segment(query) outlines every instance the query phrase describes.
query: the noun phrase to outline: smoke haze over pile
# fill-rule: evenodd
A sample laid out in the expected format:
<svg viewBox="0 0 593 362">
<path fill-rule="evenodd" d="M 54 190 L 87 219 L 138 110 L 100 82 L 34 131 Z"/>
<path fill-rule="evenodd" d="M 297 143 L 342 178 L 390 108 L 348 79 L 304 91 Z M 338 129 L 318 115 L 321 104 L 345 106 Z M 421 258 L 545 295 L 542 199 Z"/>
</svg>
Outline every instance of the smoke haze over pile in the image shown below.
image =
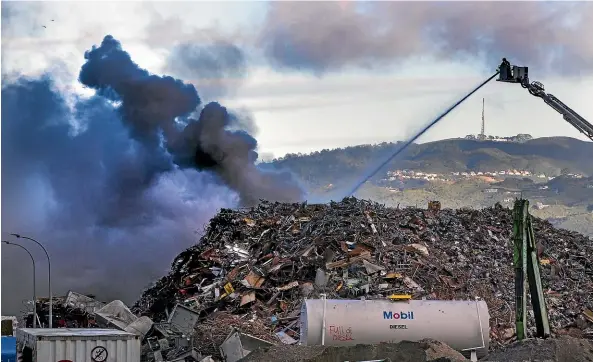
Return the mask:
<svg viewBox="0 0 593 362">
<path fill-rule="evenodd" d="M 162 275 L 163 270 L 174 255 L 197 239 L 195 233 L 221 207 L 255 204 L 259 198 L 283 201 L 297 201 L 303 198 L 302 190 L 288 173 L 264 173 L 255 167 L 257 142 L 245 129 L 253 128 L 251 119 L 243 114 L 230 112 L 218 103 L 203 105 L 194 86 L 172 77 L 154 75 L 136 65 L 117 40 L 108 34 L 99 46 L 87 51 L 79 76 L 80 83 L 96 91 L 96 95 L 86 98 L 58 91 L 50 75 L 32 79 L 23 77 L 2 87 L 2 232 L 17 232 L 35 237 L 47 244 L 56 273 L 54 289 L 70 288 L 97 293 L 100 297 L 133 300 L 148 281 Z M 14 279 L 15 262 L 4 260 L 2 288 L 14 295 L 29 295 L 26 275 Z M 15 309 L 15 301 L 7 299 L 2 308 Z M 189 117 L 195 111 L 200 112 L 198 121 Z"/>
<path fill-rule="evenodd" d="M 273 62 L 280 67 L 311 70 L 318 73 L 340 69 L 351 66 L 373 67 L 388 64 L 411 57 L 429 56 L 447 60 L 475 57 L 485 60 L 493 68 L 504 55 L 513 62 L 563 73 L 573 73 L 593 68 L 593 39 L 584 35 L 593 33 L 593 2 L 545 2 L 535 1 L 513 2 L 487 2 L 483 1 L 461 2 L 409 2 L 397 1 L 357 2 L 353 1 L 327 2 L 299 2 L 279 1 L 269 3 L 270 9 L 259 37 L 259 42 Z"/>
</svg>

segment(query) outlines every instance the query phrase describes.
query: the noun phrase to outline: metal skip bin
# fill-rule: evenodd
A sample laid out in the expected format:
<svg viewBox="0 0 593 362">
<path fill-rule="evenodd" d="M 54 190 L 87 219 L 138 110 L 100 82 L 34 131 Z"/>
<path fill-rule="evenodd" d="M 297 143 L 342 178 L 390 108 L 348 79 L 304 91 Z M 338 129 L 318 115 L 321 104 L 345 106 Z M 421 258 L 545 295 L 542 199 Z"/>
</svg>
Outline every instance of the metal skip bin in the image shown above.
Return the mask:
<svg viewBox="0 0 593 362">
<path fill-rule="evenodd" d="M 140 362 L 141 342 L 139 336 L 123 331 L 112 329 L 102 329 L 94 328 L 90 329 L 76 328 L 25 328 L 17 330 L 17 342 L 22 353 L 24 362 L 50 362 L 61 361 L 84 362 Z"/>
<path fill-rule="evenodd" d="M 478 357 L 486 355 L 488 351 L 489 339 L 489 318 L 488 307 L 484 301 L 453 301 L 413 300 L 406 302 L 396 302 L 377 300 L 339 300 L 309 299 L 303 303 L 300 319 L 301 325 L 300 343 L 304 345 L 328 345 L 338 346 L 362 344 L 374 344 L 383 342 L 416 341 L 428 338 L 440 341 L 468 355 L 470 350 L 475 350 Z"/>
</svg>

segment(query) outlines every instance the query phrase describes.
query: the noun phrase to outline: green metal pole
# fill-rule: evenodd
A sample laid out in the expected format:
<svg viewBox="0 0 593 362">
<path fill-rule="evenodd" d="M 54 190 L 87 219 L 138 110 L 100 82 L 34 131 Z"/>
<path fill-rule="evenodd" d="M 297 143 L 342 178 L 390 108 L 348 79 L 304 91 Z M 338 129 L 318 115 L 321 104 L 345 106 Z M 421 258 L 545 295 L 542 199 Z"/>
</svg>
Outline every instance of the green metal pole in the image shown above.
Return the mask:
<svg viewBox="0 0 593 362">
<path fill-rule="evenodd" d="M 513 233 L 514 247 L 513 262 L 515 270 L 515 319 L 517 340 L 521 340 L 525 338 L 526 317 L 526 299 L 527 295 L 525 285 L 525 271 L 527 266 L 526 249 L 525 221 L 526 221 L 525 208 L 525 200 L 518 198 L 515 202 L 513 216 L 514 220 L 513 227 Z"/>
<path fill-rule="evenodd" d="M 527 214 L 528 255 L 528 267 L 527 271 L 529 283 L 529 287 L 534 314 L 537 333 L 537 337 L 544 338 L 548 337 L 550 334 L 550 328 L 541 279 L 539 258 L 537 254 L 535 237 L 531 221 L 531 217 Z"/>
</svg>

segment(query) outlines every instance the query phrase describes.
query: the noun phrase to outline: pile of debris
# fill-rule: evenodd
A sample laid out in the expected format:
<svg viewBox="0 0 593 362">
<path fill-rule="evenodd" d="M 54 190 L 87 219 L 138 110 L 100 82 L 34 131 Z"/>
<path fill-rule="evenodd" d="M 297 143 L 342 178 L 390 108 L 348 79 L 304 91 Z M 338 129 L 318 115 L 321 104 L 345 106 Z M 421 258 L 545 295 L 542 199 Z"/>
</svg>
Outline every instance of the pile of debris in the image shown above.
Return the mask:
<svg viewBox="0 0 593 362">
<path fill-rule="evenodd" d="M 53 296 L 52 301 L 53 328 L 91 328 L 96 324 L 92 313 L 106 304 L 95 300 L 93 295 L 86 295 L 71 291 L 65 296 Z M 49 325 L 50 298 L 37 298 L 36 302 L 37 320 L 37 325 L 47 328 Z M 25 326 L 29 328 L 33 327 L 33 301 L 26 301 L 27 309 L 22 316 Z"/>
<path fill-rule="evenodd" d="M 120 300 L 115 300 L 109 303 L 105 303 L 94 299 L 94 295 L 86 295 L 72 291 L 69 291 L 66 297 L 52 297 L 53 328 L 113 328 L 126 331 L 140 335 L 143 338 L 151 329 L 153 323 L 149 318 L 144 316 L 139 318 L 131 312 L 129 308 Z M 37 322 L 40 327 L 45 328 L 49 327 L 49 298 L 37 298 Z M 30 328 L 33 326 L 33 312 L 29 311 L 25 316 L 26 326 Z"/>
<path fill-rule="evenodd" d="M 511 211 L 499 205 L 481 210 L 462 209 L 458 210 L 441 209 L 433 204 L 429 210 L 414 208 L 389 208 L 369 201 L 347 198 L 340 202 L 318 205 L 262 202 L 255 208 L 235 210 L 224 209 L 213 218 L 199 243 L 181 253 L 173 262 L 170 274 L 162 278 L 146 291 L 132 309 L 136 313 L 149 316 L 155 320 L 165 319 L 177 302 L 194 310 L 201 321 L 210 320 L 207 333 L 197 332 L 195 346 L 206 355 L 217 355 L 218 340 L 232 328 L 212 321 L 215 311 L 243 322 L 233 324 L 240 330 L 265 340 L 293 344 L 299 339 L 299 314 L 303 298 L 316 298 L 322 293 L 333 299 L 356 298 L 383 299 L 400 294 L 408 294 L 415 298 L 462 300 L 480 297 L 489 305 L 492 347 L 512 341 L 514 329 L 514 280 Z M 541 261 L 543 284 L 547 300 L 551 328 L 554 333 L 582 337 L 593 336 L 593 242 L 580 234 L 555 228 L 548 222 L 532 218 Z"/>
<path fill-rule="evenodd" d="M 147 316 L 136 316 L 120 299 L 107 303 L 96 300 L 93 295 L 86 295 L 71 291 L 66 296 L 62 297 L 53 297 L 53 328 L 104 328 L 117 329 L 138 335 L 143 343 L 143 360 L 149 361 L 154 360 L 163 361 L 162 357 L 166 358 L 167 362 L 180 361 L 186 362 L 193 361 L 208 361 L 196 350 L 192 348 L 191 338 L 186 337 L 194 334 L 198 318 L 196 313 L 190 309 L 181 305 L 177 305 L 170 314 L 167 322 L 155 323 Z M 49 323 L 49 298 L 37 298 L 37 325 L 43 328 L 47 328 Z M 27 327 L 32 328 L 34 312 L 30 311 L 23 316 Z M 161 359 L 155 359 L 155 357 L 160 355 Z M 32 306 L 33 302 L 27 303 Z"/>
</svg>

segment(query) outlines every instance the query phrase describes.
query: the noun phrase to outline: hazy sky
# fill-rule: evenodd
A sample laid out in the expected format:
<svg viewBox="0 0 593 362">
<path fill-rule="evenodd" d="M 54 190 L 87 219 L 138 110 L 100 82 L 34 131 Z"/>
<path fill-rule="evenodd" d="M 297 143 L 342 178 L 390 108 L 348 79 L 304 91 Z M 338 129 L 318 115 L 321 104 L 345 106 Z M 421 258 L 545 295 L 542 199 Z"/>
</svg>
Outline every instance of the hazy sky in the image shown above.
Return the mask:
<svg viewBox="0 0 593 362">
<path fill-rule="evenodd" d="M 54 259 L 56 295 L 71 289 L 99 293 L 101 298 L 120 298 L 132 303 L 147 283 L 166 273 L 172 258 L 196 240 L 203 225 L 222 207 L 237 207 L 236 194 L 207 171 L 192 169 L 181 170 L 136 146 L 113 105 L 77 82 L 87 51 L 100 46 L 106 35 L 112 35 L 139 66 L 156 75 L 169 75 L 194 84 L 204 104 L 216 100 L 239 115 L 237 123 L 257 139 L 260 153 L 266 157 L 367 143 L 402 140 L 412 135 L 494 72 L 502 57 L 529 67 L 531 79 L 542 81 L 548 90 L 591 122 L 593 110 L 593 2 L 375 2 L 333 1 L 329 2 L 88 2 L 2 2 L 2 236 L 15 231 L 35 236 L 46 242 Z M 486 132 L 491 135 L 508 136 L 526 132 L 536 136 L 569 136 L 585 140 L 563 117 L 518 86 L 491 82 L 421 138 L 422 142 L 479 133 L 482 99 L 486 102 Z M 23 280 L 30 277 L 29 261 L 21 251 L 2 246 L 2 312 L 16 313 L 32 290 Z M 38 295 L 47 295 L 43 254 L 32 248 L 38 258 Z M 121 70 L 123 75 L 143 73 L 130 67 Z M 247 137 L 240 140 L 247 150 L 253 139 Z M 72 122 L 72 128 L 58 124 L 66 118 Z M 93 80 L 110 84 L 119 78 Z M 132 104 L 142 103 L 131 92 Z M 174 104 L 171 96 L 161 97 Z"/>
<path fill-rule="evenodd" d="M 77 71 L 84 60 L 83 53 L 108 33 L 118 39 L 139 65 L 157 74 L 166 73 L 168 56 L 176 44 L 191 42 L 198 44 L 220 38 L 230 40 L 245 52 L 247 72 L 240 79 L 226 78 L 229 92 L 216 98 L 226 105 L 247 108 L 252 112 L 259 131 L 257 135 L 261 151 L 279 156 L 289 152 L 302 152 L 365 143 L 399 140 L 408 136 L 480 82 L 498 66 L 497 59 L 506 56 L 512 61 L 516 58 L 511 53 L 485 54 L 479 52 L 441 56 L 429 51 L 409 51 L 409 55 L 386 51 L 372 54 L 376 50 L 357 43 L 380 47 L 370 31 L 360 30 L 358 38 L 340 37 L 341 25 L 330 26 L 340 21 L 356 26 L 353 19 L 342 20 L 340 13 L 350 11 L 348 1 L 337 2 L 335 8 L 313 10 L 323 4 L 315 2 L 283 3 L 284 2 L 178 2 L 156 3 L 128 2 L 58 2 L 21 4 L 11 11 L 11 22 L 2 25 L 2 72 L 37 73 L 52 68 L 65 86 L 80 88 L 76 82 Z M 563 120 L 561 116 L 518 86 L 491 82 L 420 140 L 429 141 L 479 132 L 482 96 L 486 99 L 486 133 L 503 136 L 529 132 L 535 137 L 560 135 L 586 139 Z M 329 54 L 313 54 L 323 57 L 338 53 L 344 59 L 357 52 L 369 52 L 370 56 L 357 64 L 360 59 L 328 61 L 322 73 L 312 71 L 308 64 L 280 67 L 263 58 L 266 43 L 261 40 L 273 22 L 268 17 L 288 23 L 296 22 L 303 45 L 316 46 L 330 40 L 335 48 L 327 50 Z M 587 119 L 593 119 L 593 105 L 590 101 L 593 90 L 593 75 L 581 64 L 564 62 L 563 77 L 548 71 L 548 66 L 537 69 L 536 64 L 528 64 L 532 79 L 542 81 L 547 89 Z M 564 19 L 546 20 L 544 12 L 526 9 L 532 12 L 521 21 L 513 16 L 507 23 L 499 23 L 500 31 L 497 41 L 513 43 L 524 41 L 523 47 L 529 50 L 545 31 L 560 32 L 559 23 Z M 471 3 L 442 2 L 441 6 L 452 8 L 468 5 L 470 12 L 483 13 L 482 6 L 501 7 L 503 3 L 487 4 L 479 1 Z M 288 12 L 281 5 L 310 8 L 312 14 L 328 13 L 329 18 L 306 18 L 297 11 Z M 411 13 L 416 17 L 408 27 L 430 26 L 431 16 Z M 398 12 L 410 12 L 405 1 L 388 4 Z M 194 82 L 200 94 L 206 79 L 182 79 Z M 591 40 L 584 39 L 573 47 L 591 46 Z M 535 30 L 521 28 L 539 20 Z M 517 54 L 529 60 L 539 54 Z M 402 40 L 393 35 L 393 48 Z M 355 45 L 360 48 L 340 52 Z M 390 57 L 398 61 L 389 64 Z M 463 47 L 472 50 L 472 44 Z"/>
</svg>

